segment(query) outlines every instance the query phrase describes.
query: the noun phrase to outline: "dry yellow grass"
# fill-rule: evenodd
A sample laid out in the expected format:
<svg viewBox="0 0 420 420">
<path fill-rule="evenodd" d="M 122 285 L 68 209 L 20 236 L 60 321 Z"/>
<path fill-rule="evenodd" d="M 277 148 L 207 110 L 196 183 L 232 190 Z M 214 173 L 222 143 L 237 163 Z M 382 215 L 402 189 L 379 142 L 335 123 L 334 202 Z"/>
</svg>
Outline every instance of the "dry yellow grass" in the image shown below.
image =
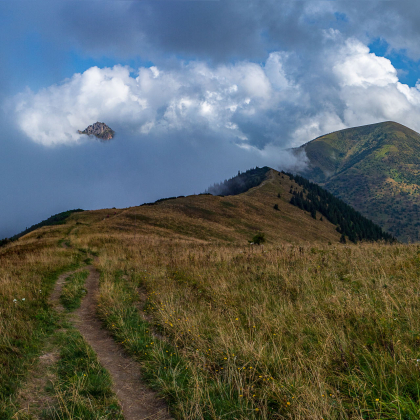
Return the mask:
<svg viewBox="0 0 420 420">
<path fill-rule="evenodd" d="M 147 291 L 148 299 L 145 310 L 153 316 L 155 326 L 189 364 L 194 383 L 201 384 L 192 398 L 177 403 L 178 418 L 217 418 L 221 413 L 211 415 L 211 390 L 215 382 L 230 388 L 229 398 L 247 400 L 246 404 L 239 404 L 232 418 L 253 418 L 257 409 L 258 418 L 329 419 L 382 419 L 419 418 L 418 401 L 420 331 L 417 275 L 420 268 L 417 246 L 387 245 L 336 246 L 267 246 L 263 249 L 251 247 L 219 246 L 144 238 L 113 242 L 110 236 L 107 244 L 102 247 L 99 266 L 104 274 L 102 286 L 102 311 L 120 315 L 117 329 L 126 330 L 125 340 L 136 340 L 136 335 L 124 321 L 124 314 L 136 288 L 141 286 Z"/>
<path fill-rule="evenodd" d="M 79 257 L 75 251 L 62 248 L 57 246 L 57 240 L 30 240 L 17 242 L 0 249 L 0 382 L 0 410 L 11 403 L 11 399 L 38 351 L 42 339 L 54 326 L 55 319 L 49 308 L 47 300 L 55 279 L 55 274 L 61 270 L 74 264 Z"/>
<path fill-rule="evenodd" d="M 143 365 L 145 375 L 169 400 L 176 418 L 183 419 L 402 419 L 406 420 L 420 418 L 418 406 L 420 377 L 417 361 L 420 357 L 420 314 L 418 277 L 420 273 L 419 247 L 415 246 L 372 244 L 345 246 L 338 243 L 339 235 L 328 221 L 313 220 L 309 215 L 288 204 L 291 181 L 272 171 L 270 180 L 242 195 L 233 197 L 192 196 L 163 202 L 157 205 L 118 210 L 110 209 L 73 214 L 64 226 L 45 227 L 28 235 L 0 252 L 1 270 L 2 325 L 5 345 L 13 349 L 13 334 L 19 330 L 23 344 L 28 341 L 37 315 L 42 313 L 42 305 L 29 312 L 24 312 L 22 302 L 13 305 L 14 296 L 27 302 L 38 301 L 36 294 L 44 274 L 87 256 L 86 251 L 99 255 L 97 265 L 102 273 L 99 312 L 110 331 Z M 267 245 L 251 246 L 247 242 L 259 230 L 266 234 Z M 67 250 L 57 243 L 60 238 L 70 241 L 72 248 Z M 15 359 L 8 353 L 4 356 L 7 363 Z M 277 202 L 280 211 L 272 209 Z"/>
</svg>

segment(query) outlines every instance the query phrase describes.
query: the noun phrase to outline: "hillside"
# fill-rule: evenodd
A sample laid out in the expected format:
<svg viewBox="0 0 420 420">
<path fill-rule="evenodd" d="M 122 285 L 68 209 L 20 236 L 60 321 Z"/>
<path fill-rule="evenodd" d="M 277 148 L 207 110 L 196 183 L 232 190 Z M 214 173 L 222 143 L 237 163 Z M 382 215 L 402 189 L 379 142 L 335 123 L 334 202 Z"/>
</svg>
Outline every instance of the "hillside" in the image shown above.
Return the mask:
<svg viewBox="0 0 420 420">
<path fill-rule="evenodd" d="M 56 214 L 51 216 L 47 219 L 36 224 L 26 229 L 20 233 L 16 234 L 10 238 L 0 239 L 0 247 L 17 240 L 21 237 L 40 228 L 44 226 L 51 226 L 55 225 L 64 224 L 66 220 L 71 214 L 84 211 L 81 209 L 73 209 L 75 210 L 70 210 Z"/>
<path fill-rule="evenodd" d="M 67 225 L 79 233 L 92 232 L 126 235 L 124 234 L 150 235 L 155 237 L 204 241 L 220 241 L 226 243 L 241 243 L 245 245 L 259 232 L 263 232 L 268 243 L 339 242 L 341 234 L 336 230 L 336 226 L 325 219 L 321 222 L 319 213 L 315 220 L 309 212 L 299 209 L 289 203 L 293 195 L 290 191 L 291 187 L 298 192 L 303 189 L 287 175 L 268 168 L 261 168 L 265 173 L 263 180 L 260 184 L 239 195 L 217 196 L 207 194 L 168 198 L 126 209 L 87 211 L 75 214 L 68 219 Z M 43 228 L 27 236 L 28 239 L 44 235 L 52 234 L 53 230 Z M 278 209 L 273 209 L 276 204 Z"/>
<path fill-rule="evenodd" d="M 207 192 L 199 195 L 173 197 L 159 200 L 123 210 L 103 210 L 86 212 L 71 217 L 68 223 L 77 219 L 77 232 L 96 231 L 114 233 L 133 232 L 137 234 L 180 239 L 184 238 L 205 241 L 216 241 L 247 244 L 257 233 L 263 233 L 268 243 L 281 243 L 326 242 L 335 243 L 349 239 L 354 242 L 362 240 L 373 241 L 379 240 L 394 241 L 392 237 L 356 212 L 350 207 L 318 186 L 312 185 L 302 178 L 264 167 L 252 169 L 212 187 L 206 191 L 222 192 L 226 195 L 214 196 Z M 44 235 L 44 230 L 37 230 L 36 236 Z"/>
<path fill-rule="evenodd" d="M 318 138 L 297 149 L 305 151 L 309 160 L 309 168 L 300 174 L 319 184 L 352 206 L 367 218 L 372 220 L 384 229 L 403 241 L 420 241 L 420 208 L 418 204 L 420 193 L 420 135 L 406 127 L 393 122 L 382 123 L 342 130 Z"/>
<path fill-rule="evenodd" d="M 348 209 L 306 180 L 269 169 L 262 183 L 238 195 L 223 196 L 203 195 L 173 198 L 126 209 L 108 209 L 72 213 L 62 224 L 43 226 L 0 248 L 0 419 L 70 419 L 136 420 L 143 418 L 184 420 L 375 419 L 404 420 L 420 418 L 418 402 L 420 319 L 418 300 L 418 246 L 380 243 L 341 244 L 337 227 L 310 206 L 316 206 L 330 218 L 351 218 L 353 225 L 362 220 L 349 215 Z M 258 232 L 266 234 L 265 246 L 250 245 L 248 241 Z M 302 208 L 289 202 L 302 200 Z"/>
</svg>

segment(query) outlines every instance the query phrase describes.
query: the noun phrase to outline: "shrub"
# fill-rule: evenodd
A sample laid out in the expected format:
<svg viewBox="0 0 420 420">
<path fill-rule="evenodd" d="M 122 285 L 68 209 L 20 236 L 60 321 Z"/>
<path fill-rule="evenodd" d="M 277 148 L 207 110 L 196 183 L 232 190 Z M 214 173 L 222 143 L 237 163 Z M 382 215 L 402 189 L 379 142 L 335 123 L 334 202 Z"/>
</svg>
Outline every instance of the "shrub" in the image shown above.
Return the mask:
<svg viewBox="0 0 420 420">
<path fill-rule="evenodd" d="M 251 243 L 259 245 L 265 242 L 265 234 L 261 232 L 254 235 L 254 236 L 250 242 Z"/>
</svg>

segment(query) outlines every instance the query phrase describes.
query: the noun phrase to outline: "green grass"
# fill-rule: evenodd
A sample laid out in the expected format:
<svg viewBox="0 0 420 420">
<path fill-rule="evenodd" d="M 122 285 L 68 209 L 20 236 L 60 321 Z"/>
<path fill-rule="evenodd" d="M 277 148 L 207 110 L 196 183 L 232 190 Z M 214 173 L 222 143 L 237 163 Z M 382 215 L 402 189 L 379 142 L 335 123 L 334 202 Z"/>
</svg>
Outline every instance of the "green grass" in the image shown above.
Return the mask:
<svg viewBox="0 0 420 420">
<path fill-rule="evenodd" d="M 141 363 L 149 380 L 170 402 L 174 417 L 178 419 L 259 419 L 406 420 L 420 418 L 420 375 L 416 360 L 420 358 L 420 314 L 418 278 L 420 274 L 420 247 L 372 245 L 338 247 L 296 246 L 242 248 L 159 243 L 152 247 L 148 243 L 141 249 L 128 242 L 116 255 L 114 246 L 103 250 L 100 313 L 110 331 Z M 138 287 L 148 296 L 138 311 Z M 142 320 L 140 311 L 148 316 L 149 322 Z M 152 336 L 152 327 L 160 336 Z"/>
<path fill-rule="evenodd" d="M 134 283 L 123 279 L 120 271 L 115 273 L 110 283 L 102 281 L 102 285 L 106 288 L 112 287 L 113 305 L 108 299 L 112 297 L 104 293 L 100 294 L 99 313 L 110 332 L 141 365 L 144 379 L 149 383 L 152 388 L 160 392 L 169 404 L 173 415 L 178 419 L 244 419 L 254 419 L 259 418 L 259 410 L 258 405 L 240 395 L 240 389 L 232 388 L 228 377 L 216 375 L 203 364 L 205 356 L 197 350 L 193 361 L 189 359 L 178 346 L 168 341 L 159 339 L 153 332 L 154 326 L 142 318 L 137 307 L 138 295 L 136 291 L 137 279 Z M 152 308 L 149 303 L 144 306 L 144 312 L 149 312 Z M 202 359 L 202 363 L 196 364 L 197 359 Z"/>
<path fill-rule="evenodd" d="M 55 368 L 56 372 L 56 378 L 54 382 L 48 389 L 49 393 L 55 396 L 56 405 L 44 411 L 42 418 L 46 420 L 74 420 L 78 419 L 89 420 L 123 420 L 120 407 L 118 401 L 111 388 L 112 384 L 110 375 L 99 363 L 95 353 L 92 349 L 84 340 L 78 331 L 67 325 L 66 331 L 57 334 L 57 343 L 61 347 L 60 358 Z"/>
<path fill-rule="evenodd" d="M 4 333 L 0 335 L 0 420 L 8 420 L 12 417 L 15 393 L 25 379 L 28 371 L 41 352 L 45 341 L 57 328 L 59 319 L 56 313 L 48 303 L 48 297 L 59 275 L 67 271 L 76 269 L 79 264 L 76 259 L 73 263 L 43 273 L 40 285 L 36 298 L 22 300 L 22 297 L 15 303 L 11 302 L 7 305 L 13 305 L 12 311 L 9 316 L 15 317 L 21 322 L 27 324 L 30 328 L 26 330 L 16 326 L 14 331 L 7 331 L 8 313 L 2 321 L 7 324 Z"/>
<path fill-rule="evenodd" d="M 84 286 L 85 285 L 85 281 L 89 274 L 89 270 L 84 270 L 75 273 L 66 278 L 66 282 L 63 287 L 61 295 L 60 300 L 64 307 L 69 311 L 75 310 L 80 307 L 81 302 L 82 298 L 86 295 L 87 291 Z"/>
</svg>

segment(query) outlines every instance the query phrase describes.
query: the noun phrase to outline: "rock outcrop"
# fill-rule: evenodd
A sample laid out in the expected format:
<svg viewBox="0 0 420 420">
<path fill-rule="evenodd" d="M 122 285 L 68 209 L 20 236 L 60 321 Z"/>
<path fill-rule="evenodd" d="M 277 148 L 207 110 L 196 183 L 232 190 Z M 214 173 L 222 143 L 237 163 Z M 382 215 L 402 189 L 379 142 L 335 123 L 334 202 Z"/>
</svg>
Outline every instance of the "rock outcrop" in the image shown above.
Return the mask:
<svg viewBox="0 0 420 420">
<path fill-rule="evenodd" d="M 86 129 L 82 131 L 78 130 L 78 133 L 81 134 L 93 135 L 100 139 L 105 140 L 110 140 L 114 137 L 115 133 L 112 129 L 102 122 L 97 122 L 92 125 L 89 125 Z"/>
</svg>

